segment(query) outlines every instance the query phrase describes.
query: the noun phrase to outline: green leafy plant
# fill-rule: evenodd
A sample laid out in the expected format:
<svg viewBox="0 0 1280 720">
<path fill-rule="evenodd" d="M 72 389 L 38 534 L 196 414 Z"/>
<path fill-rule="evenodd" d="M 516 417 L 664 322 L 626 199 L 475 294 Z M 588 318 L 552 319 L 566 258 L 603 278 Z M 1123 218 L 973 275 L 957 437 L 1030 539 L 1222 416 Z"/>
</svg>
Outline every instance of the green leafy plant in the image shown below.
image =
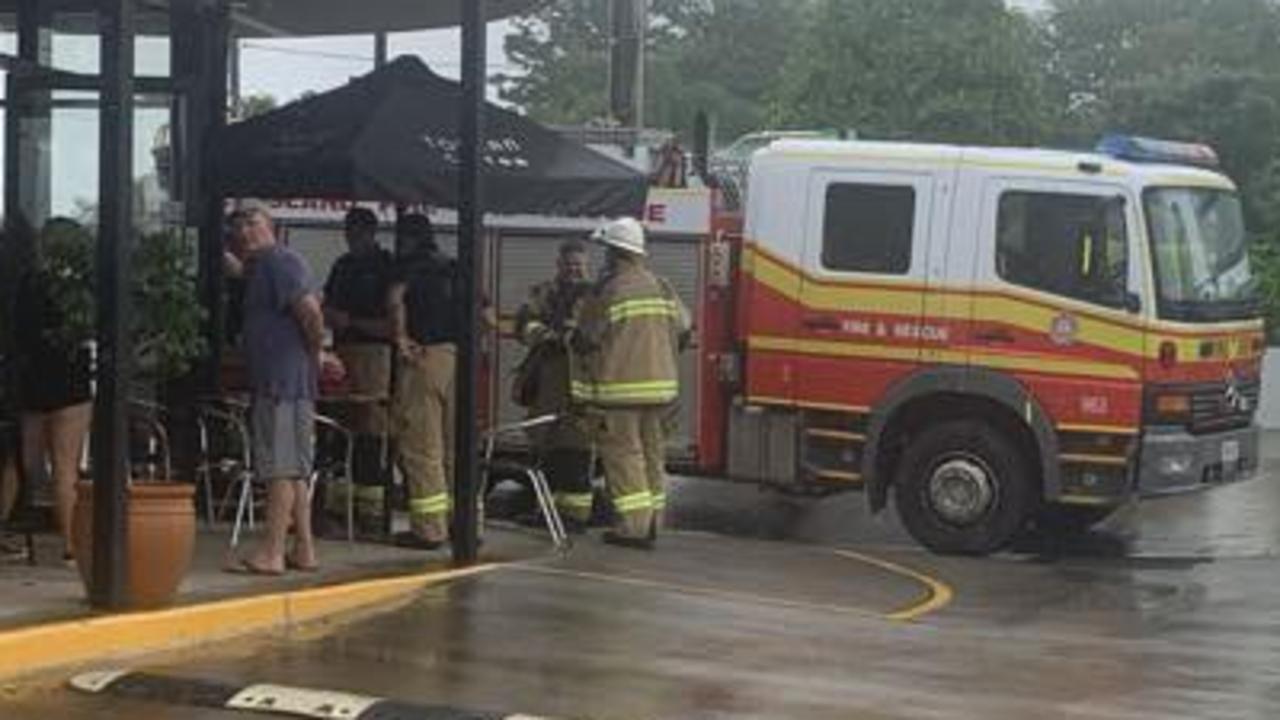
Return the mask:
<svg viewBox="0 0 1280 720">
<path fill-rule="evenodd" d="M 135 249 L 132 288 L 135 358 L 139 371 L 155 379 L 166 379 L 182 375 L 206 349 L 201 329 L 206 313 L 198 298 L 193 246 L 176 232 L 159 232 L 140 235 Z M 70 223 L 53 223 L 42 235 L 37 271 L 65 322 L 49 331 L 52 340 L 69 348 L 93 339 L 96 323 L 96 296 L 94 265 L 94 238 L 87 230 Z"/>
<path fill-rule="evenodd" d="M 1272 346 L 1280 345 L 1280 244 L 1275 240 L 1264 240 L 1254 242 L 1251 248 L 1251 258 L 1252 268 L 1258 282 L 1257 290 L 1260 309 L 1267 325 L 1268 344 Z"/>
</svg>

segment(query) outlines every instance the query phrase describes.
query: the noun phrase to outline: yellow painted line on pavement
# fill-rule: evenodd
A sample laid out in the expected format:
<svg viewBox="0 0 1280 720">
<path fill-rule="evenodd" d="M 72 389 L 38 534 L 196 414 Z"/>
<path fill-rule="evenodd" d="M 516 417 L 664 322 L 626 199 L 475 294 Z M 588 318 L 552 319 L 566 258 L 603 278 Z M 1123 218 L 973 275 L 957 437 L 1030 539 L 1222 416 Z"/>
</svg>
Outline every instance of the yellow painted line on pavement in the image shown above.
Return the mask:
<svg viewBox="0 0 1280 720">
<path fill-rule="evenodd" d="M 610 583 L 655 590 L 669 591 L 683 594 L 730 600 L 777 607 L 880 618 L 885 616 L 876 610 L 852 606 L 791 600 L 764 595 L 684 584 L 630 575 L 569 570 L 532 565 L 512 565 L 505 569 L 522 572 Z"/>
<path fill-rule="evenodd" d="M 299 625 L 360 610 L 369 610 L 407 599 L 427 587 L 491 571 L 502 565 L 483 565 L 460 570 L 436 571 L 409 576 L 373 580 L 198 604 L 156 611 L 120 614 L 39 625 L 0 632 L 0 679 L 80 663 L 185 648 L 258 633 L 290 629 Z"/>
<path fill-rule="evenodd" d="M 832 550 L 836 555 L 875 566 L 895 574 L 913 579 L 927 587 L 923 599 L 912 605 L 891 613 L 884 615 L 886 619 L 903 622 L 915 621 L 926 615 L 936 612 L 950 604 L 954 597 L 954 591 L 948 584 L 914 569 L 903 566 L 896 563 L 849 550 Z"/>
<path fill-rule="evenodd" d="M 878 618 L 895 622 L 911 622 L 942 609 L 952 601 L 955 593 L 946 583 L 913 569 L 882 559 L 851 551 L 832 549 L 837 556 L 861 562 L 901 577 L 905 577 L 924 586 L 924 598 L 907 607 L 890 612 L 850 605 L 807 602 L 751 593 L 692 585 L 631 575 L 572 570 L 528 564 L 510 564 L 504 569 L 517 571 L 626 585 L 634 587 L 675 592 L 786 608 Z"/>
</svg>

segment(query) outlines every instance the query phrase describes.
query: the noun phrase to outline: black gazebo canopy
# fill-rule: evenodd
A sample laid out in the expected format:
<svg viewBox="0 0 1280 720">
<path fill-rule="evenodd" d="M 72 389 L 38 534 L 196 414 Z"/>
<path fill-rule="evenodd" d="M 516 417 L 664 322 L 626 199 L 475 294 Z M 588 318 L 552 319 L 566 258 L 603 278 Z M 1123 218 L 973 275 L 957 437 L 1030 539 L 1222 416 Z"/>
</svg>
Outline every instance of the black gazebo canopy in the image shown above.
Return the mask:
<svg viewBox="0 0 1280 720">
<path fill-rule="evenodd" d="M 456 207 L 458 202 L 460 86 L 433 73 L 419 59 L 406 56 L 332 91 L 296 102 L 280 109 L 228 127 L 214 142 L 222 149 L 212 170 L 220 191 L 231 197 L 276 198 L 336 198 Z M 600 217 L 640 214 L 645 200 L 647 178 L 628 166 L 558 134 L 515 113 L 491 105 L 487 108 L 482 170 L 488 212 Z"/>
</svg>

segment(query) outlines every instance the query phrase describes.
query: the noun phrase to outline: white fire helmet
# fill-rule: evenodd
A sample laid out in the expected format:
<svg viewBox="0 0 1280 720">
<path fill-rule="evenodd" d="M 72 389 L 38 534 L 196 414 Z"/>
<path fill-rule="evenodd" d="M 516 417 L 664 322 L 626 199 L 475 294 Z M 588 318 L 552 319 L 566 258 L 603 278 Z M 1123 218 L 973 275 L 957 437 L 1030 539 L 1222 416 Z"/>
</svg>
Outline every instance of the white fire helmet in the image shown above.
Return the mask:
<svg viewBox="0 0 1280 720">
<path fill-rule="evenodd" d="M 641 223 L 632 217 L 623 217 L 603 225 L 594 232 L 591 237 L 592 241 L 616 248 L 627 253 L 640 256 L 646 256 L 646 235 L 645 230 Z"/>
</svg>

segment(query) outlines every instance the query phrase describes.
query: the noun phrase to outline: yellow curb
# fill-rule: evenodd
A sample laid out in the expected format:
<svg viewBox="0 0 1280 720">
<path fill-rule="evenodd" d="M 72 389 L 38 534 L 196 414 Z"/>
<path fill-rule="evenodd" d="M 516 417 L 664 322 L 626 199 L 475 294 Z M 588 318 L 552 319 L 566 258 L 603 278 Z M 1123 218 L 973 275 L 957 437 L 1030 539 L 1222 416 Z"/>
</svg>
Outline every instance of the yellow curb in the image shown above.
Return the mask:
<svg viewBox="0 0 1280 720">
<path fill-rule="evenodd" d="M 500 565 L 483 565 L 472 568 L 375 580 L 193 605 L 157 611 L 124 614 L 48 624 L 0 633 L 0 679 L 86 662 L 178 649 L 249 634 L 290 629 L 309 622 L 406 600 L 425 587 L 491 571 Z"/>
</svg>

